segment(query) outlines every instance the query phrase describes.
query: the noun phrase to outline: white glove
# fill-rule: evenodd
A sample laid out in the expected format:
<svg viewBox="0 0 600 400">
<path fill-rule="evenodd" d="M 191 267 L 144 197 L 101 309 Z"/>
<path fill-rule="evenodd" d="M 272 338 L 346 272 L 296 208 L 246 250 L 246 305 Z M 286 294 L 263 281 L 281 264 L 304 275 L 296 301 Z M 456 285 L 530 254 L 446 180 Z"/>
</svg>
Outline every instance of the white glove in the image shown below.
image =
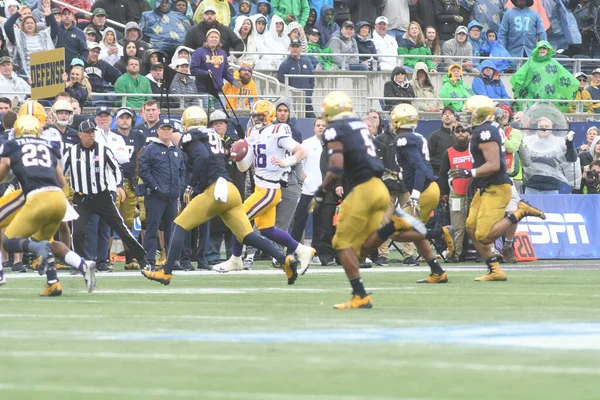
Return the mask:
<svg viewBox="0 0 600 400">
<path fill-rule="evenodd" d="M 574 133 L 575 135 L 574 131 L 569 131 L 566 137 L 566 140 L 570 142 L 572 142 L 574 138 Z"/>
</svg>

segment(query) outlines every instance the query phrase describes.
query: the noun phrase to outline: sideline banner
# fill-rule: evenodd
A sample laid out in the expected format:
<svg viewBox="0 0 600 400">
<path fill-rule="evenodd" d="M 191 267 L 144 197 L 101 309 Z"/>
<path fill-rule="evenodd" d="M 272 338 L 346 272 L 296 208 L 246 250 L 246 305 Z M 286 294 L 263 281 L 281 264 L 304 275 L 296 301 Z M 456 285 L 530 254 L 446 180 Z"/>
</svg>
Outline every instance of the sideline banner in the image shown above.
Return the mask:
<svg viewBox="0 0 600 400">
<path fill-rule="evenodd" d="M 577 259 L 600 258 L 600 247 L 597 240 L 600 236 L 600 195 L 581 195 L 577 194 L 549 195 L 539 194 L 537 195 L 521 195 L 522 198 L 538 208 L 542 209 L 548 219 L 544 221 L 537 218 L 527 217 L 520 222 L 517 231 L 529 232 L 538 259 Z"/>
<path fill-rule="evenodd" d="M 36 100 L 46 98 L 52 98 L 57 94 L 65 90 L 65 84 L 62 77 L 65 70 L 65 62 L 64 47 L 58 49 L 39 52 L 30 54 L 31 89 L 31 97 Z"/>
</svg>

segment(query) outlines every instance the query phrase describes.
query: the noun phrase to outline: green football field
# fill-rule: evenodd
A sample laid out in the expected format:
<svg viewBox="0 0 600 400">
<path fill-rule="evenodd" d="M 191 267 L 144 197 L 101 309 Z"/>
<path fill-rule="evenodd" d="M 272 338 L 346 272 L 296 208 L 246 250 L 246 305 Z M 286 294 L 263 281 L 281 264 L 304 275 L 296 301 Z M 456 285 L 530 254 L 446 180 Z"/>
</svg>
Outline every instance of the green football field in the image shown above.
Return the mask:
<svg viewBox="0 0 600 400">
<path fill-rule="evenodd" d="M 482 283 L 472 281 L 485 270 L 481 264 L 448 268 L 451 282 L 444 285 L 416 285 L 414 281 L 427 275 L 427 268 L 379 267 L 362 272 L 366 288 L 373 293 L 374 309 L 337 311 L 331 305 L 350 299 L 350 289 L 341 268 L 314 268 L 289 287 L 282 271 L 270 271 L 265 264 L 249 272 L 222 274 L 199 272 L 176 274 L 170 287 L 147 281 L 140 274 L 120 272 L 99 275 L 97 291 L 87 294 L 81 276 L 60 275 L 64 293 L 61 298 L 38 298 L 45 281 L 35 273 L 7 274 L 8 284 L 0 288 L 0 399 L 314 399 L 318 400 L 431 399 L 599 399 L 596 383 L 600 377 L 600 268 L 584 262 L 562 262 L 549 269 L 546 261 L 507 269 L 508 282 Z"/>
</svg>

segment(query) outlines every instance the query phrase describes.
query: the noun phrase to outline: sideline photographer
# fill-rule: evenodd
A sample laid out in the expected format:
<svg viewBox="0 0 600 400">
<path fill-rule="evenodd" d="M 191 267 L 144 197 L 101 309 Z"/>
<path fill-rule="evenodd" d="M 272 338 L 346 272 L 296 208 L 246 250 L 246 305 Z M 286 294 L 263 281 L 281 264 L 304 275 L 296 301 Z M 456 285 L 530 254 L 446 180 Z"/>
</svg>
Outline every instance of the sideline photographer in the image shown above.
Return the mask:
<svg viewBox="0 0 600 400">
<path fill-rule="evenodd" d="M 600 194 L 600 160 L 595 160 L 585 169 L 582 177 L 580 189 L 577 193 L 584 194 Z"/>
</svg>

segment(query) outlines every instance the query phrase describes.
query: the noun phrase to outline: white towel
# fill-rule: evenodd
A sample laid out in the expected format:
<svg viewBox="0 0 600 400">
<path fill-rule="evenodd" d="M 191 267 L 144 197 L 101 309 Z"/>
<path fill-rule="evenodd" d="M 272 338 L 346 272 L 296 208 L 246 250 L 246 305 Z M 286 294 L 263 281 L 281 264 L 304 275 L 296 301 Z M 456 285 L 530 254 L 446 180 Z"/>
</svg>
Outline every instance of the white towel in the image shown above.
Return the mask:
<svg viewBox="0 0 600 400">
<path fill-rule="evenodd" d="M 219 177 L 215 185 L 214 194 L 216 200 L 219 201 L 223 202 L 227 202 L 228 196 L 228 181 L 222 177 Z"/>
<path fill-rule="evenodd" d="M 70 203 L 66 200 L 67 205 L 67 209 L 65 213 L 65 215 L 63 219 L 63 222 L 67 222 L 72 221 L 78 219 L 79 215 L 76 210 L 72 207 Z"/>
</svg>

